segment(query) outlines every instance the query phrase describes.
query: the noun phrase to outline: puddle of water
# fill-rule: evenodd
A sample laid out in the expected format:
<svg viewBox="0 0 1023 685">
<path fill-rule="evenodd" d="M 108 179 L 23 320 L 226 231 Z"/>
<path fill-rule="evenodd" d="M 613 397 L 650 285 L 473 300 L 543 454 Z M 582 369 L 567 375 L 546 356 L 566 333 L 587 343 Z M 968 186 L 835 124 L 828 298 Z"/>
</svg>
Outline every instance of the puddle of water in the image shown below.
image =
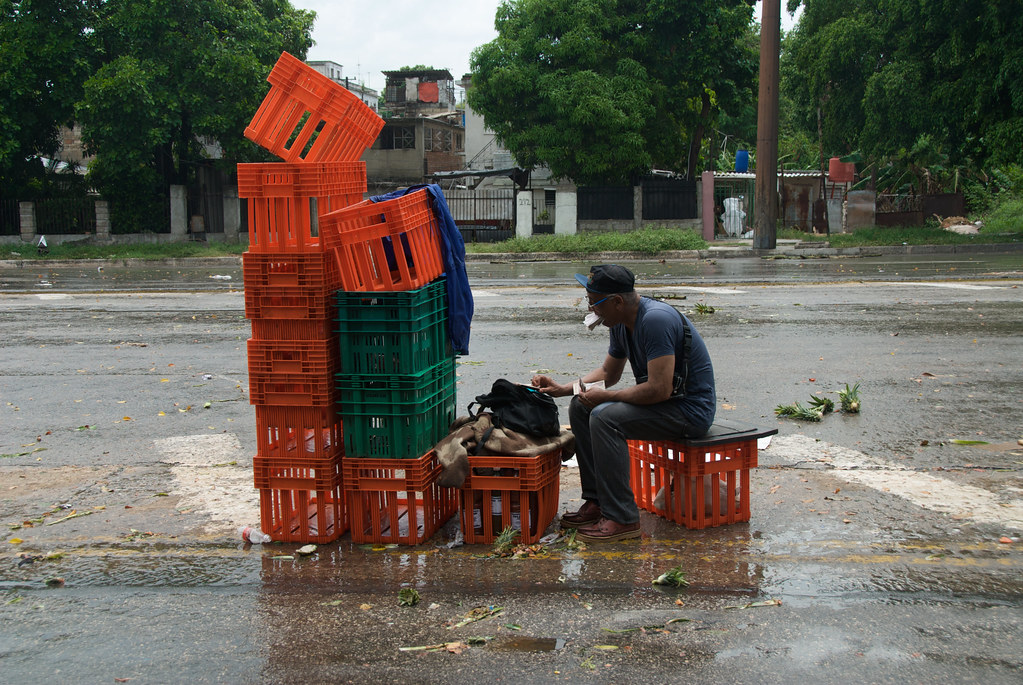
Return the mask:
<svg viewBox="0 0 1023 685">
<path fill-rule="evenodd" d="M 566 643 L 565 639 L 561 638 L 538 638 L 522 636 L 496 644 L 494 648 L 500 650 L 507 651 L 536 652 L 557 651 L 563 649 Z"/>
</svg>

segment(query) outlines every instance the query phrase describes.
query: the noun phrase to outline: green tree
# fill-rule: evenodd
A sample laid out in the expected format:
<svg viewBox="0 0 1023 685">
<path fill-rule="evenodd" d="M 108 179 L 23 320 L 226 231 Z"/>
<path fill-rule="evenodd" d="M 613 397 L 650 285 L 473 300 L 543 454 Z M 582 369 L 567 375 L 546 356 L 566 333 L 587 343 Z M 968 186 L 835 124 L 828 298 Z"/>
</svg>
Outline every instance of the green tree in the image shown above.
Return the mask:
<svg viewBox="0 0 1023 685">
<path fill-rule="evenodd" d="M 668 3 L 661 0 L 507 0 L 499 6 L 495 22 L 499 37 L 472 52 L 473 85 L 467 100 L 524 168 L 546 165 L 555 176 L 593 184 L 630 182 L 653 167 L 693 175 L 700 164 L 702 142 L 721 114 L 752 101 L 758 58 L 751 35 L 751 5 L 745 0 L 707 0 Z"/>
<path fill-rule="evenodd" d="M 90 180 L 111 202 L 112 222 L 124 230 L 144 229 L 148 216 L 162 217 L 161 202 L 169 184 L 189 185 L 194 182 L 196 166 L 210 161 L 208 146 L 220 146 L 224 168 L 260 156 L 257 148 L 243 138 L 243 131 L 269 87 L 264 78 L 283 50 L 302 58 L 310 45 L 314 13 L 293 8 L 287 0 L 182 0 L 171 3 L 160 0 L 107 0 L 97 5 L 91 42 L 100 58 L 98 68 L 84 84 L 84 95 L 76 110 L 86 145 L 97 156 L 89 171 Z"/>
<path fill-rule="evenodd" d="M 59 128 L 73 120 L 74 104 L 80 97 L 83 83 L 89 72 L 89 54 L 84 38 L 88 21 L 88 14 L 81 0 L 0 0 L 0 185 L 5 196 L 27 198 L 42 193 L 41 179 L 45 179 L 45 167 L 37 155 L 50 156 L 60 147 Z"/>
<path fill-rule="evenodd" d="M 1023 0 L 927 0 L 789 0 L 790 11 L 802 3 L 804 10 L 797 28 L 787 37 L 783 54 L 783 91 L 796 103 L 795 112 L 805 130 L 816 132 L 816 108 L 823 110 L 825 151 L 840 154 L 858 149 L 876 160 L 914 155 L 913 151 L 937 146 L 952 164 L 1004 164 L 1018 159 L 1023 133 L 1023 50 L 1019 38 L 1023 30 Z"/>
</svg>

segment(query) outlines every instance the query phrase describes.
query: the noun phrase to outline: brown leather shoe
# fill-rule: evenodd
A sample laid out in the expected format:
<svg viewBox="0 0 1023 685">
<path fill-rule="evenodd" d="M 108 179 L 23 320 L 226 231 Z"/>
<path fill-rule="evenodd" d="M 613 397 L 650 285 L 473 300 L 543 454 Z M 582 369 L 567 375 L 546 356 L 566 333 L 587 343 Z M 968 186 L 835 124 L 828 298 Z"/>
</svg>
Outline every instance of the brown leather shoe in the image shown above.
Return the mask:
<svg viewBox="0 0 1023 685">
<path fill-rule="evenodd" d="M 577 528 L 595 523 L 599 521 L 601 517 L 601 512 L 599 506 L 594 501 L 587 500 L 580 508 L 577 512 L 563 514 L 561 518 L 561 524 L 562 528 Z"/>
<path fill-rule="evenodd" d="M 640 523 L 622 524 L 602 517 L 596 524 L 578 529 L 576 539 L 591 542 L 611 541 L 641 537 Z"/>
</svg>

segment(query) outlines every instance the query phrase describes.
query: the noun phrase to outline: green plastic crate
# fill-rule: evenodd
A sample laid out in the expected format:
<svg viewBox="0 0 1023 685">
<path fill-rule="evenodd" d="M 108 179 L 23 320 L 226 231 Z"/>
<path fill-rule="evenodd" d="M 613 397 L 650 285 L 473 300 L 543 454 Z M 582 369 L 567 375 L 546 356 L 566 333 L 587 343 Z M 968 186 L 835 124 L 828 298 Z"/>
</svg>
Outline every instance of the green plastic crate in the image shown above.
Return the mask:
<svg viewBox="0 0 1023 685">
<path fill-rule="evenodd" d="M 380 321 L 372 320 L 347 322 L 338 336 L 340 351 L 340 368 L 342 373 L 352 375 L 383 374 L 416 374 L 421 373 L 452 356 L 448 332 L 446 311 L 437 310 L 411 320 Z"/>
<path fill-rule="evenodd" d="M 340 332 L 345 333 L 351 323 L 364 324 L 371 321 L 385 324 L 417 321 L 428 315 L 438 312 L 446 312 L 447 307 L 445 281 L 443 277 L 423 287 L 409 291 L 377 292 L 359 292 L 339 291 L 336 295 L 337 312 Z"/>
<path fill-rule="evenodd" d="M 455 389 L 454 358 L 449 358 L 418 374 L 396 375 L 358 375 L 340 374 L 336 376 L 339 395 L 339 413 L 342 421 L 346 456 L 351 457 L 408 459 L 420 457 L 446 436 L 455 417 Z"/>
</svg>

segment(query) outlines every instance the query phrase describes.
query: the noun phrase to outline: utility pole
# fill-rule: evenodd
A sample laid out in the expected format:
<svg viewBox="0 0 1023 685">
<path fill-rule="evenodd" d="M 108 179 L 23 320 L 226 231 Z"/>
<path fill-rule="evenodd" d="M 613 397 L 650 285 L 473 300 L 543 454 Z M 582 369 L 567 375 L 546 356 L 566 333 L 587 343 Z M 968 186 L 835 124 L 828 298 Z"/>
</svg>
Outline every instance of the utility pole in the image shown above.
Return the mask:
<svg viewBox="0 0 1023 685">
<path fill-rule="evenodd" d="M 756 161 L 754 234 L 753 247 L 759 249 L 774 249 L 776 245 L 776 232 L 778 196 L 777 174 L 778 156 L 778 96 L 780 40 L 780 0 L 763 0 L 762 7 L 758 107 L 757 152 Z"/>
</svg>

